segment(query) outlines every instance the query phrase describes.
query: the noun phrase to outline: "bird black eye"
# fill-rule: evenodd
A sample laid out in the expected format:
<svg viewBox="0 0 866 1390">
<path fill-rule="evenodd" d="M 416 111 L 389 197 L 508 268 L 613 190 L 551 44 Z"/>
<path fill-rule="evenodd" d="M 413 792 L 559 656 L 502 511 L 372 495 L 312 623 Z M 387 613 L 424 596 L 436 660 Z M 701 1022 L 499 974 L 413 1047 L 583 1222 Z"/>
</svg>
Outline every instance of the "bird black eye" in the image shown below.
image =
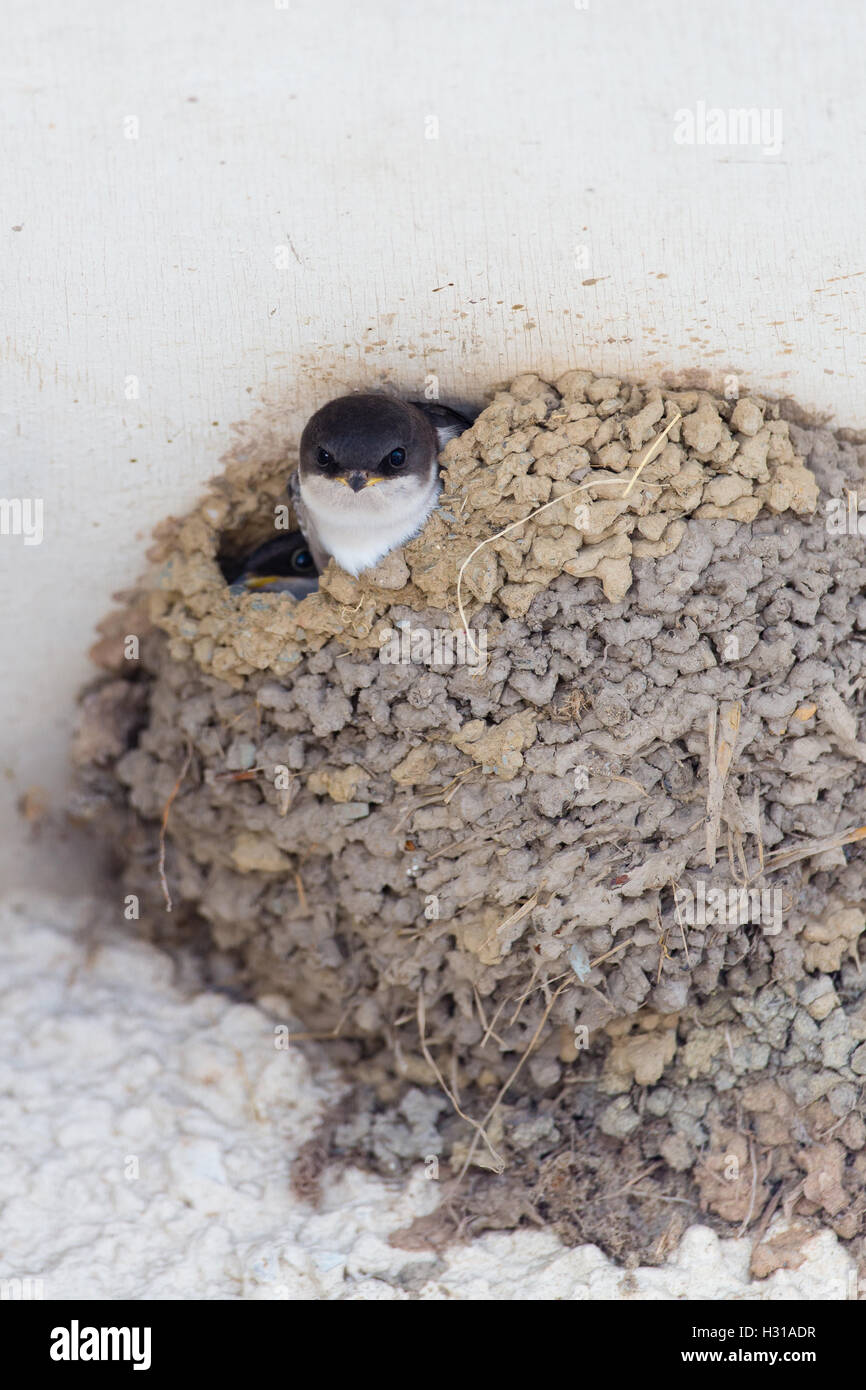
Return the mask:
<svg viewBox="0 0 866 1390">
<path fill-rule="evenodd" d="M 404 448 L 399 447 L 392 450 L 383 462 L 389 467 L 397 469 L 402 467 L 406 460 L 406 452 Z"/>
<path fill-rule="evenodd" d="M 300 547 L 292 554 L 292 563 L 296 571 L 305 571 L 311 569 L 313 566 L 312 556 L 306 548 Z"/>
<path fill-rule="evenodd" d="M 320 467 L 325 468 L 329 467 L 334 461 L 333 457 L 328 451 L 323 448 L 319 448 L 317 451 L 317 462 Z"/>
</svg>

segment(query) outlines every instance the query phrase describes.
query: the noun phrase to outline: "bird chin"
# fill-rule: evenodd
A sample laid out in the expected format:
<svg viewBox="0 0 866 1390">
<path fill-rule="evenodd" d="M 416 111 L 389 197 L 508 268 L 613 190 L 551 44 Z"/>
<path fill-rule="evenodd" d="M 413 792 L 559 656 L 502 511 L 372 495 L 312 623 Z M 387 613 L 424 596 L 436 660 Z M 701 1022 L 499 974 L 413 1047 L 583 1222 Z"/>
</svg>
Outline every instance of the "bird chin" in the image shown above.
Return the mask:
<svg viewBox="0 0 866 1390">
<path fill-rule="evenodd" d="M 389 552 L 418 533 L 435 507 L 439 491 L 438 476 L 433 476 L 425 486 L 415 477 L 392 479 L 356 493 L 332 480 L 314 479 L 310 488 L 302 483 L 302 497 L 322 548 L 333 557 L 342 568 L 355 576 L 372 567 Z"/>
</svg>

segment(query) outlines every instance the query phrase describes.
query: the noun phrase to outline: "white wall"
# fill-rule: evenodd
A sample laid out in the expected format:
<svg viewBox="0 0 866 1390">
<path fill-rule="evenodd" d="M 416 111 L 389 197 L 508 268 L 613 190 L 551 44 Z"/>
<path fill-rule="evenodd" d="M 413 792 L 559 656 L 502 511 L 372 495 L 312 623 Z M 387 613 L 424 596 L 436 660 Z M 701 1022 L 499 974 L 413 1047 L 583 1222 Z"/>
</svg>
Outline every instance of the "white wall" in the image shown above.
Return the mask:
<svg viewBox="0 0 866 1390">
<path fill-rule="evenodd" d="M 2 495 L 45 498 L 45 542 L 37 547 L 0 535 L 5 660 L 0 671 L 0 749 L 8 807 L 27 785 L 60 786 L 74 692 L 88 671 L 83 654 L 111 593 L 135 579 L 152 523 L 191 504 L 226 448 L 232 423 L 249 419 L 263 403 L 283 406 L 287 441 L 313 406 L 345 387 L 388 381 L 414 392 L 436 371 L 444 399 L 480 400 L 486 387 L 530 365 L 554 373 L 575 364 L 634 374 L 700 366 L 836 414 L 841 423 L 866 426 L 866 399 L 859 388 L 866 334 L 863 133 L 866 128 L 865 15 L 851 0 L 730 0 L 723 6 L 690 0 L 591 0 L 584 11 L 569 0 L 289 0 L 285 10 L 268 0 L 5 0 L 1 127 L 3 308 Z M 707 106 L 781 109 L 785 143 L 776 157 L 751 146 L 680 145 L 674 141 L 675 110 Z M 127 377 L 138 377 L 139 399 L 125 398 Z M 438 139 L 426 139 L 430 115 L 439 118 Z M 23 874 L 28 860 L 13 850 L 12 869 Z"/>
</svg>

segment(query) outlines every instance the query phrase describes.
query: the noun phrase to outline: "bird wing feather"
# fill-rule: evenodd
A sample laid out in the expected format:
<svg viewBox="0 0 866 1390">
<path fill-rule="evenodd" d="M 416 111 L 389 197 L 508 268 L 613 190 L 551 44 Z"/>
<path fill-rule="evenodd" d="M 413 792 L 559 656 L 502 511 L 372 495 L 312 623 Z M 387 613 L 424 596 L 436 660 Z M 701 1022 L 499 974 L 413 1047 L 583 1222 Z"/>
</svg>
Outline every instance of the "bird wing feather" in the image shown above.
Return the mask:
<svg viewBox="0 0 866 1390">
<path fill-rule="evenodd" d="M 458 437 L 471 426 L 471 421 L 457 411 L 437 403 L 424 401 L 417 401 L 411 403 L 425 414 L 434 428 L 437 438 L 437 448 L 440 453 L 450 439 Z"/>
</svg>

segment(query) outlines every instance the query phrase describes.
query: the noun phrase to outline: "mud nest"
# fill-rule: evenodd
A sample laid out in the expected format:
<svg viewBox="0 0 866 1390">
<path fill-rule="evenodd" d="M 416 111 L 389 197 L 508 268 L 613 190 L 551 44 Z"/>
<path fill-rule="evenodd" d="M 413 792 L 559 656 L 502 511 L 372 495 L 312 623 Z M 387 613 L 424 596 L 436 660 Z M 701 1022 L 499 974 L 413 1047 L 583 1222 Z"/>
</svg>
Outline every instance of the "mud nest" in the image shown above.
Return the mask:
<svg viewBox="0 0 866 1390">
<path fill-rule="evenodd" d="M 160 528 L 150 576 L 105 623 L 94 655 L 106 673 L 85 693 L 74 751 L 79 773 L 74 812 L 110 837 L 147 932 L 162 939 L 192 939 L 230 965 L 237 987 L 278 1002 L 295 1027 L 338 1038 L 358 1084 L 395 1106 L 419 1096 L 385 1123 L 369 1108 L 331 1128 L 331 1152 L 383 1148 L 385 1168 L 439 1154 L 447 1169 L 520 1167 L 503 1212 L 477 1220 L 505 1226 L 532 1214 L 579 1238 L 600 1238 L 612 1207 L 594 1225 L 581 1216 L 613 1174 L 655 1167 L 658 1193 L 748 1227 L 780 1205 L 796 1218 L 823 1215 L 847 1238 L 859 1232 L 866 1157 L 861 1083 L 866 1075 L 866 986 L 857 951 L 864 925 L 866 748 L 857 725 L 866 695 L 866 567 L 849 493 L 864 489 L 866 448 L 858 435 L 796 424 L 776 402 L 640 387 L 574 370 L 552 385 L 530 375 L 515 380 L 444 453 L 442 503 L 420 537 L 356 580 L 331 565 L 314 596 L 230 594 L 219 563 L 270 536 L 293 460 L 281 439 L 248 435 L 194 513 Z M 633 1221 L 620 1194 L 624 1249 L 641 1227 L 663 1242 L 671 1206 Z M 653 441 L 675 420 L 655 454 L 632 482 Z"/>
</svg>

